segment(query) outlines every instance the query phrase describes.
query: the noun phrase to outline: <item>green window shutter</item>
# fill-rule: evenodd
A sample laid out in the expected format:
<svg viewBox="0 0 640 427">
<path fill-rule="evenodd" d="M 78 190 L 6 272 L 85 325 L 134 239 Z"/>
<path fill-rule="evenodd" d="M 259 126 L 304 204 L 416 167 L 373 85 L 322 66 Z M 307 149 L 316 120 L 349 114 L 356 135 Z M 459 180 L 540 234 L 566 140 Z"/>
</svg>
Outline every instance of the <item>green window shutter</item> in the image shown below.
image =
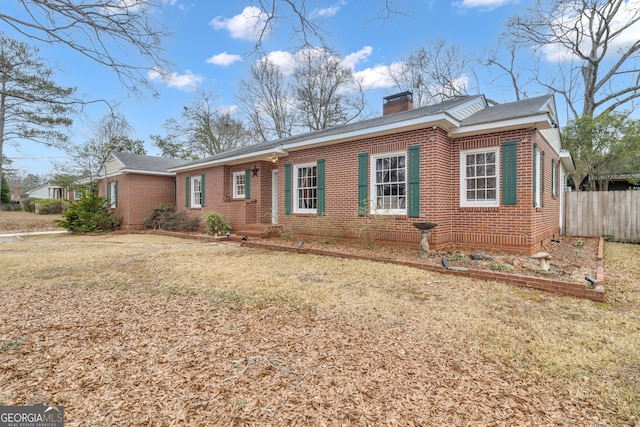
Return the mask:
<svg viewBox="0 0 640 427">
<path fill-rule="evenodd" d="M 245 199 L 249 199 L 251 198 L 250 191 L 251 171 L 251 169 L 247 168 L 245 170 Z"/>
<path fill-rule="evenodd" d="M 321 216 L 325 214 L 325 159 L 318 159 L 317 162 L 317 215 Z"/>
<path fill-rule="evenodd" d="M 292 211 L 292 164 L 284 164 L 285 170 L 285 215 L 291 215 Z"/>
<path fill-rule="evenodd" d="M 367 213 L 368 189 L 368 176 L 369 178 L 368 169 L 368 161 L 369 157 L 368 153 L 364 152 L 358 154 L 358 216 L 365 216 Z"/>
<path fill-rule="evenodd" d="M 173 181 L 174 187 L 174 203 L 173 203 L 177 208 L 177 179 L 174 179 L 174 183 Z"/>
<path fill-rule="evenodd" d="M 111 185 L 107 180 L 106 187 L 106 197 L 108 206 L 111 207 Z"/>
<path fill-rule="evenodd" d="M 502 205 L 513 205 L 517 204 L 517 141 L 507 141 L 502 143 Z"/>
<path fill-rule="evenodd" d="M 537 182 L 536 178 L 537 172 L 537 144 L 533 143 L 533 186 L 532 184 L 533 191 L 533 206 L 536 207 L 537 189 Z"/>
<path fill-rule="evenodd" d="M 559 196 L 560 194 L 561 189 L 560 184 L 561 171 L 560 166 L 560 160 L 558 160 L 556 167 L 556 195 Z"/>
<path fill-rule="evenodd" d="M 185 199 L 186 207 L 189 208 L 190 206 L 190 178 L 188 175 L 185 179 L 186 189 L 186 194 Z"/>
<path fill-rule="evenodd" d="M 201 178 L 201 207 L 205 207 L 205 176 L 203 173 L 200 178 Z"/>
<path fill-rule="evenodd" d="M 115 181 L 114 188 L 114 205 L 117 209 L 118 203 L 118 181 Z"/>
<path fill-rule="evenodd" d="M 541 155 L 540 173 L 541 181 L 541 198 L 540 203 L 541 201 L 541 207 L 544 207 L 544 203 L 545 181 L 545 152 L 543 151 L 542 150 Z"/>
<path fill-rule="evenodd" d="M 418 145 L 408 147 L 408 217 L 420 217 L 420 146 Z"/>
</svg>

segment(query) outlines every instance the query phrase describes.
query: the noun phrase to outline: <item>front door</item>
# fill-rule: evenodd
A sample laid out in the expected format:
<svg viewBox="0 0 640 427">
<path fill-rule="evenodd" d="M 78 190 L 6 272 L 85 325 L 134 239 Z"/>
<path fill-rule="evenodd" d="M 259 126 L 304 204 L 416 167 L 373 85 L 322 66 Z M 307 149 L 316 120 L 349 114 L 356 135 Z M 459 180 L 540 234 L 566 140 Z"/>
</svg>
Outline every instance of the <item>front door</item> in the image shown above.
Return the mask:
<svg viewBox="0 0 640 427">
<path fill-rule="evenodd" d="M 272 174 L 272 210 L 271 208 L 272 214 L 272 224 L 278 224 L 278 171 L 273 169 Z"/>
</svg>

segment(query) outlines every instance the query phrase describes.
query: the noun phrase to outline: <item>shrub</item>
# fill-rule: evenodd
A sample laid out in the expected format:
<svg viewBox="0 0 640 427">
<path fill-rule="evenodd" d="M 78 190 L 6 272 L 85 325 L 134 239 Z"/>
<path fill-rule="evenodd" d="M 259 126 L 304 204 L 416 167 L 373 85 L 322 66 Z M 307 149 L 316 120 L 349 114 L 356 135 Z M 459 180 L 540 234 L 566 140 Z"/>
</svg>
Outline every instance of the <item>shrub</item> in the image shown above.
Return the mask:
<svg viewBox="0 0 640 427">
<path fill-rule="evenodd" d="M 12 203 L 1 204 L 0 206 L 0 210 L 5 211 L 21 211 L 22 209 L 22 205 L 18 202 L 10 202 Z"/>
<path fill-rule="evenodd" d="M 33 204 L 35 208 L 34 211 L 39 214 L 61 214 L 66 210 L 68 202 L 60 199 L 35 199 Z"/>
<path fill-rule="evenodd" d="M 81 199 L 75 202 L 70 203 L 67 212 L 63 213 L 63 219 L 56 222 L 62 227 L 74 232 L 107 232 L 115 230 L 120 224 L 121 218 L 117 217 L 113 217 L 109 209 L 107 200 L 104 198 L 91 193 L 83 195 Z"/>
<path fill-rule="evenodd" d="M 212 211 L 211 213 L 205 214 L 203 218 L 208 235 L 219 235 L 227 232 L 232 228 L 221 215 Z"/>
<path fill-rule="evenodd" d="M 161 204 L 153 210 L 151 214 L 143 220 L 143 225 L 145 229 L 159 229 L 169 231 L 177 231 L 186 232 L 197 231 L 200 226 L 200 218 L 191 218 L 188 213 L 183 211 L 179 212 L 175 212 L 174 206 L 169 204 Z"/>
<path fill-rule="evenodd" d="M 28 198 L 26 199 L 25 199 L 21 202 L 24 210 L 30 212 L 35 212 L 35 203 L 40 199 L 32 198 Z"/>
</svg>

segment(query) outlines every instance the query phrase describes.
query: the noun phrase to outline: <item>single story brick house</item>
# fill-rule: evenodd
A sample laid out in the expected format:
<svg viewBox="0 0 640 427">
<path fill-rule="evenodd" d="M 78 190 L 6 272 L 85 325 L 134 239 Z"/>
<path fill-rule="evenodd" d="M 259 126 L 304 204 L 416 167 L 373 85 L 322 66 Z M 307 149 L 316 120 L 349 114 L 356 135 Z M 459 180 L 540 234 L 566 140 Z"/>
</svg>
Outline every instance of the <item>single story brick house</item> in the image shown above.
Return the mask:
<svg viewBox="0 0 640 427">
<path fill-rule="evenodd" d="M 223 215 L 237 233 L 253 228 L 276 225 L 307 234 L 331 237 L 360 238 L 367 232 L 379 240 L 410 243 L 420 242 L 421 235 L 414 222 L 436 222 L 429 239 L 432 250 L 462 247 L 532 254 L 545 242 L 561 234 L 564 176 L 574 168 L 570 154 L 562 149 L 554 98 L 550 95 L 505 104 L 489 105 L 483 95 L 459 97 L 434 105 L 413 109 L 411 93 L 405 93 L 384 98 L 383 116 L 251 146 L 242 147 L 197 161 L 168 165 L 164 171 L 137 174 L 124 160 L 121 153 L 115 153 L 112 161 L 124 165 L 118 169 L 107 164 L 106 176 L 109 182 L 117 181 L 118 197 L 116 212 L 123 217 L 123 229 L 135 228 L 157 203 L 175 200 L 177 208 L 198 216 L 214 211 Z M 127 201 L 122 197 L 126 187 Z"/>
<path fill-rule="evenodd" d="M 197 217 L 214 210 L 224 216 L 236 233 L 277 225 L 303 233 L 329 237 L 363 238 L 366 233 L 380 240 L 409 243 L 418 243 L 422 236 L 412 223 L 429 221 L 437 223 L 430 236 L 431 249 L 469 247 L 530 254 L 538 250 L 544 242 L 561 234 L 563 189 L 566 173 L 574 170 L 571 155 L 561 148 L 554 98 L 550 95 L 490 107 L 483 95 L 460 97 L 435 105 L 413 109 L 410 92 L 385 98 L 383 116 L 376 118 L 237 149 L 193 162 L 115 152 L 111 154 L 100 171 L 99 194 L 108 197 L 116 215 L 122 217 L 122 230 L 140 230 L 145 219 L 158 204 L 175 204 L 177 208 Z"/>
<path fill-rule="evenodd" d="M 169 172 L 168 169 L 184 163 L 186 161 L 175 159 L 134 154 L 121 152 L 112 152 L 99 170 L 98 195 L 105 197 L 113 210 L 113 214 L 122 218 L 120 229 L 128 231 L 142 230 L 144 218 L 148 216 L 152 210 L 161 204 L 175 204 L 175 173 Z"/>
</svg>

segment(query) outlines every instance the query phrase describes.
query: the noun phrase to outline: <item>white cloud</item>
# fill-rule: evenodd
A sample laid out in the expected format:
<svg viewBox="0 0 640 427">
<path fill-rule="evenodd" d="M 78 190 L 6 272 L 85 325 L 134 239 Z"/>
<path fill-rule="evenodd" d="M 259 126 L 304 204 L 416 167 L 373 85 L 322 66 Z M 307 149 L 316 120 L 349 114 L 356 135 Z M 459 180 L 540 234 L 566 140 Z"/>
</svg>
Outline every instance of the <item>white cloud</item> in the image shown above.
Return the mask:
<svg viewBox="0 0 640 427">
<path fill-rule="evenodd" d="M 253 6 L 248 6 L 239 14 L 231 18 L 227 18 L 219 16 L 214 18 L 210 23 L 214 29 L 224 29 L 228 30 L 232 38 L 247 40 L 254 42 L 269 35 L 270 29 L 267 23 L 269 15 L 258 8 Z"/>
<path fill-rule="evenodd" d="M 215 55 L 207 59 L 206 62 L 210 64 L 218 65 L 226 67 L 236 62 L 242 61 L 241 56 L 233 54 L 228 54 L 225 50 L 225 52 Z"/>
<path fill-rule="evenodd" d="M 352 69 L 355 69 L 355 67 L 358 63 L 367 59 L 371 55 L 373 50 L 371 46 L 365 46 L 365 47 L 356 52 L 346 55 L 344 59 L 342 60 L 342 64 Z"/>
<path fill-rule="evenodd" d="M 184 74 L 170 73 L 158 68 L 155 68 L 147 72 L 148 78 L 152 81 L 159 81 L 165 84 L 166 86 L 180 90 L 187 91 L 192 91 L 196 90 L 198 85 L 204 81 L 204 77 L 193 73 L 188 69 Z"/>
<path fill-rule="evenodd" d="M 607 54 L 611 56 L 620 56 L 620 49 L 625 50 L 640 39 L 640 22 L 636 22 L 621 32 L 619 36 L 610 40 L 607 48 L 608 50 Z M 565 30 L 570 30 L 574 28 L 582 28 L 581 33 L 588 34 L 590 25 L 588 17 L 576 13 L 572 7 L 568 6 L 567 13 L 559 15 L 552 24 L 557 32 Z M 610 24 L 610 32 L 614 33 L 629 25 L 628 24 L 630 17 L 637 16 L 640 12 L 640 0 L 629 0 L 620 4 L 620 8 L 613 19 Z M 557 43 L 543 45 L 539 47 L 539 51 L 544 59 L 550 62 L 560 62 L 576 58 L 572 51 Z M 581 50 L 587 52 L 592 48 L 588 37 L 584 37 L 580 46 Z M 596 20 L 593 26 L 597 28 L 599 24 Z"/>
<path fill-rule="evenodd" d="M 516 0 L 462 0 L 458 2 L 453 2 L 453 7 L 460 9 L 470 9 L 475 8 L 483 10 L 490 11 L 510 3 L 514 3 Z"/>
<path fill-rule="evenodd" d="M 330 17 L 335 16 L 342 6 L 346 5 L 346 1 L 342 0 L 334 5 L 326 8 L 316 9 L 313 10 L 310 15 L 310 18 L 313 19 L 321 17 Z"/>
<path fill-rule="evenodd" d="M 355 77 L 361 81 L 362 87 L 367 90 L 371 89 L 386 88 L 394 87 L 394 83 L 389 74 L 389 66 L 385 65 L 376 65 L 373 67 L 367 68 L 363 70 L 355 72 Z M 390 65 L 394 67 L 394 64 Z"/>
<path fill-rule="evenodd" d="M 282 73 L 286 76 L 291 75 L 293 72 L 296 64 L 296 60 L 294 55 L 288 52 L 284 51 L 272 51 L 266 55 L 266 59 L 272 64 L 279 68 Z"/>
<path fill-rule="evenodd" d="M 383 65 L 378 65 L 359 71 L 355 71 L 356 66 L 370 57 L 373 51 L 372 46 L 366 46 L 361 49 L 345 56 L 341 61 L 343 65 L 351 68 L 354 72 L 354 76 L 361 81 L 365 89 L 387 88 L 395 85 L 389 76 L 389 66 Z M 288 76 L 292 74 L 301 55 L 308 54 L 308 51 L 300 51 L 295 54 L 285 51 L 272 51 L 266 55 L 266 59 L 279 68 L 283 75 Z M 392 66 L 397 66 L 397 64 L 392 64 Z"/>
</svg>

